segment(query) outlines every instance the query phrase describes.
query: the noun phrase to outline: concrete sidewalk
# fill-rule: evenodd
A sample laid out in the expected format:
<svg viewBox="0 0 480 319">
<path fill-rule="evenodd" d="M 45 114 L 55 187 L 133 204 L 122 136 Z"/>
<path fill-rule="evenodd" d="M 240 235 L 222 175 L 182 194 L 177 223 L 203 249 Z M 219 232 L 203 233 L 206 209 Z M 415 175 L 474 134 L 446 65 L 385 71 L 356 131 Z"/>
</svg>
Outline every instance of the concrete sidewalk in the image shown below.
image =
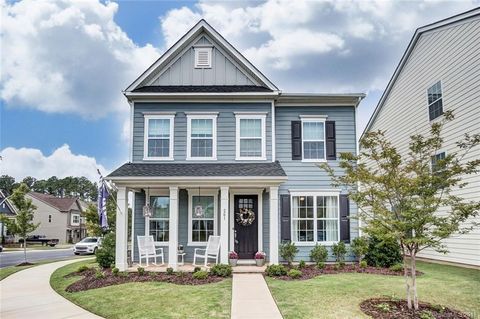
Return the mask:
<svg viewBox="0 0 480 319">
<path fill-rule="evenodd" d="M 281 319 L 282 316 L 269 290 L 264 278 L 262 274 L 233 274 L 232 302 L 231 317 L 233 319 L 240 319 L 249 318 L 254 319 L 258 318 L 267 319 Z"/>
<path fill-rule="evenodd" d="M 3 319 L 15 318 L 16 319 L 29 319 L 33 318 L 42 319 L 85 318 L 101 318 L 72 303 L 56 293 L 51 287 L 49 282 L 51 274 L 57 269 L 65 265 L 83 260 L 84 259 L 74 259 L 76 260 L 61 261 L 33 267 L 20 271 L 9 276 L 0 282 L 0 317 Z"/>
</svg>

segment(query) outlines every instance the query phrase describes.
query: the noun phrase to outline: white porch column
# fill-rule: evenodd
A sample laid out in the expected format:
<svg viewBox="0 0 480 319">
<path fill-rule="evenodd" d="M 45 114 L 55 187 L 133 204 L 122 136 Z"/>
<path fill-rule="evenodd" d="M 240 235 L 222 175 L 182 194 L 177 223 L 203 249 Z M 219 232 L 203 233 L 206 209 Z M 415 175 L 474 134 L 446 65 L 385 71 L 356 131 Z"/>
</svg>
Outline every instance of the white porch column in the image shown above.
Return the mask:
<svg viewBox="0 0 480 319">
<path fill-rule="evenodd" d="M 228 227 L 229 221 L 229 187 L 223 186 L 225 187 L 220 187 L 221 194 L 220 195 L 221 199 L 220 206 L 220 237 L 221 235 L 220 244 L 220 262 L 223 264 L 228 264 L 228 249 L 229 229 L 229 225 Z"/>
<path fill-rule="evenodd" d="M 124 271 L 128 268 L 127 257 L 128 233 L 128 189 L 125 187 L 118 187 L 117 196 L 116 231 L 116 240 L 115 261 L 115 265 L 120 271 Z"/>
<path fill-rule="evenodd" d="M 174 268 L 172 269 L 177 270 L 177 262 L 178 258 L 177 254 L 178 242 L 178 205 L 179 207 L 178 200 L 178 187 L 174 186 L 169 187 L 170 195 L 169 227 L 168 262 L 168 266 Z"/>
<path fill-rule="evenodd" d="M 269 264 L 278 264 L 279 260 L 278 256 L 279 244 L 279 233 L 278 229 L 279 225 L 279 216 L 278 193 L 278 187 L 269 187 L 270 213 L 270 244 L 269 249 L 270 253 Z"/>
</svg>

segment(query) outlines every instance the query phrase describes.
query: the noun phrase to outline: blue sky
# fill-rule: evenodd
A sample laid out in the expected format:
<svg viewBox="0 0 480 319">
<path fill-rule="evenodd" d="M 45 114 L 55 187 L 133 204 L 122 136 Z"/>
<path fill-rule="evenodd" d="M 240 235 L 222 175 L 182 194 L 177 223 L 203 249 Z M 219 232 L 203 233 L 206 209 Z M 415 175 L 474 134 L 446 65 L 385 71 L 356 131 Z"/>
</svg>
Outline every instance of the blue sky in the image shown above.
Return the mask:
<svg viewBox="0 0 480 319">
<path fill-rule="evenodd" d="M 373 2 L 321 1 L 232 1 L 228 2 L 134 1 L 102 2 L 91 0 L 72 2 L 66 0 L 50 1 L 23 1 L 1 2 L 3 26 L 1 38 L 2 46 L 0 132 L 1 174 L 9 174 L 18 178 L 31 175 L 41 178 L 51 176 L 84 175 L 94 180 L 96 166 L 107 172 L 128 159 L 128 105 L 120 92 L 124 88 L 199 19 L 204 18 L 211 24 L 285 92 L 364 92 L 369 95 L 360 106 L 360 126 L 365 125 L 416 28 L 478 6 L 479 1 Z"/>
</svg>

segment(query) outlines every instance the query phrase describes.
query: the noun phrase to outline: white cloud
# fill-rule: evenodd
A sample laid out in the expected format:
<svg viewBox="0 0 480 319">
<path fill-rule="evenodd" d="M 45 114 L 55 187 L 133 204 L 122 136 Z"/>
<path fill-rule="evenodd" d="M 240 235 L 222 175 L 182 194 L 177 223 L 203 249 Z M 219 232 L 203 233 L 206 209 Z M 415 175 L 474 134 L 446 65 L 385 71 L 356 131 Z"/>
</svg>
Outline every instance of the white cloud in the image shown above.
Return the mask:
<svg viewBox="0 0 480 319">
<path fill-rule="evenodd" d="M 119 5 L 113 2 L 100 3 L 96 0 L 68 1 L 69 0 L 47 1 L 24 0 L 19 2 L 7 3 L 2 1 L 1 6 L 2 31 L 1 36 L 2 47 L 0 96 L 11 107 L 26 106 L 47 112 L 66 113 L 75 113 L 87 118 L 99 118 L 111 112 L 128 112 L 128 104 L 120 92 L 159 56 L 157 50 L 150 45 L 138 46 L 131 40 L 113 20 Z"/>
<path fill-rule="evenodd" d="M 107 169 L 97 162 L 95 158 L 83 155 L 72 153 L 69 146 L 65 144 L 54 151 L 49 155 L 44 155 L 40 150 L 32 148 L 19 148 L 7 147 L 0 152 L 2 159 L 1 164 L 1 175 L 6 174 L 12 176 L 17 180 L 20 180 L 27 176 L 32 176 L 38 179 L 43 179 L 55 176 L 61 178 L 69 176 L 84 176 L 93 181 L 98 181 L 97 168 L 105 175 L 108 173 Z"/>
</svg>

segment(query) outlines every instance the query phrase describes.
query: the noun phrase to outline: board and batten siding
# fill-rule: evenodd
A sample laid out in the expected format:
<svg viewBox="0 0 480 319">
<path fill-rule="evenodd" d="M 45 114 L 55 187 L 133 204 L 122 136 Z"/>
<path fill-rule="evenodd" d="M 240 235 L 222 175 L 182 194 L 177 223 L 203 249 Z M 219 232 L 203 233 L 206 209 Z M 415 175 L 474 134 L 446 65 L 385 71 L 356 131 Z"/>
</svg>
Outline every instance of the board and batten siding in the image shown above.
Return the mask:
<svg viewBox="0 0 480 319">
<path fill-rule="evenodd" d="M 134 110 L 133 141 L 133 162 L 142 162 L 144 158 L 144 112 L 176 112 L 174 123 L 174 162 L 203 162 L 199 160 L 186 160 L 187 150 L 187 118 L 185 112 L 218 112 L 217 123 L 217 162 L 242 162 L 235 159 L 236 145 L 236 120 L 234 112 L 261 112 L 266 113 L 266 157 L 267 161 L 271 161 L 271 103 L 134 103 Z M 210 159 L 204 162 L 212 162 Z"/>
<path fill-rule="evenodd" d="M 316 163 L 306 162 L 299 160 L 292 160 L 291 126 L 291 122 L 300 120 L 300 115 L 326 115 L 328 121 L 335 121 L 336 131 L 336 143 L 337 159 L 340 152 L 347 152 L 356 153 L 355 108 L 352 104 L 352 106 L 308 106 L 304 107 L 294 106 L 287 106 L 277 107 L 275 112 L 276 119 L 275 123 L 276 131 L 276 158 L 280 163 L 288 176 L 288 180 L 279 187 L 279 194 L 289 194 L 289 191 L 302 190 L 318 191 L 335 189 L 331 183 L 331 179 L 325 171 L 318 167 Z M 310 261 L 309 252 L 313 246 L 298 246 L 299 252 L 296 257 L 297 261 L 301 260 Z M 359 232 L 357 219 L 351 219 L 350 224 L 350 239 L 358 237 Z M 357 212 L 357 208 L 354 202 L 350 200 L 350 216 L 355 216 Z M 327 163 L 337 171 L 339 173 L 338 160 L 329 160 Z M 346 260 L 353 260 L 353 256 L 348 255 Z M 329 261 L 333 261 L 331 252 L 330 250 Z"/>
<path fill-rule="evenodd" d="M 403 154 L 407 154 L 410 136 L 414 134 L 428 134 L 430 125 L 427 100 L 427 89 L 438 81 L 441 81 L 443 97 L 443 109 L 453 111 L 455 119 L 443 128 L 444 146 L 439 152 L 451 153 L 457 151 L 456 142 L 462 139 L 464 133 L 475 134 L 480 133 L 480 114 L 479 110 L 480 100 L 480 17 L 471 19 L 426 32 L 422 34 L 397 78 L 384 104 L 372 125 L 371 131 L 384 130 L 386 135 Z M 476 227 L 472 232 L 464 235 L 457 235 L 445 240 L 449 251 L 445 256 L 430 249 L 420 253 L 421 257 L 480 266 L 480 228 Z M 467 187 L 455 190 L 454 194 L 462 197 L 466 200 L 480 200 L 480 174 L 473 174 L 464 177 L 464 181 L 469 183 Z M 463 159 L 466 161 L 480 158 L 480 147 L 476 147 Z M 480 217 L 476 217 L 475 221 L 480 223 Z"/>
</svg>

